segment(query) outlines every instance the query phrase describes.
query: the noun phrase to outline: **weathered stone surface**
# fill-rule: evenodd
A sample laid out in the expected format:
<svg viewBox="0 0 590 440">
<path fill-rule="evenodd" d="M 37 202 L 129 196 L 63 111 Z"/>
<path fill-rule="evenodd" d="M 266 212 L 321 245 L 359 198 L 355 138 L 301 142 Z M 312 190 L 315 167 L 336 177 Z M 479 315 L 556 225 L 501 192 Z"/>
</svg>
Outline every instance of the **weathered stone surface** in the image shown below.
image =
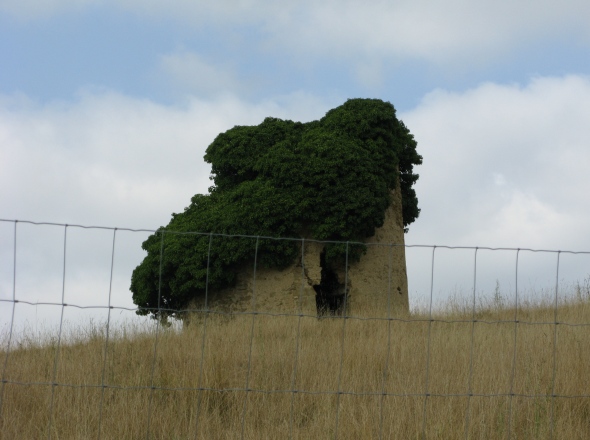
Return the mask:
<svg viewBox="0 0 590 440">
<path fill-rule="evenodd" d="M 386 213 L 384 225 L 378 229 L 372 239 L 367 240 L 368 247 L 367 252 L 358 263 L 351 265 L 348 270 L 348 277 L 350 281 L 349 301 L 350 305 L 349 314 L 354 315 L 389 316 L 397 315 L 409 312 L 408 290 L 404 242 L 403 221 L 401 207 L 401 197 L 398 191 L 393 191 L 392 196 L 392 202 Z"/>
<path fill-rule="evenodd" d="M 337 272 L 339 282 L 347 287 L 348 293 L 346 300 L 348 314 L 352 316 L 397 316 L 408 312 L 409 306 L 401 199 L 400 191 L 393 191 L 391 204 L 386 212 L 384 225 L 367 242 L 367 252 L 358 263 L 349 264 L 348 271 L 342 269 Z M 305 240 L 303 245 L 304 249 L 303 257 L 291 266 L 281 271 L 258 267 L 254 275 L 254 265 L 244 267 L 239 271 L 235 287 L 215 292 L 209 292 L 207 307 L 212 310 L 237 312 L 252 311 L 276 313 L 301 313 L 312 315 L 317 314 L 316 293 L 314 286 L 320 285 L 322 268 L 319 260 L 324 243 Z M 204 308 L 204 298 L 190 304 L 189 308 Z"/>
</svg>

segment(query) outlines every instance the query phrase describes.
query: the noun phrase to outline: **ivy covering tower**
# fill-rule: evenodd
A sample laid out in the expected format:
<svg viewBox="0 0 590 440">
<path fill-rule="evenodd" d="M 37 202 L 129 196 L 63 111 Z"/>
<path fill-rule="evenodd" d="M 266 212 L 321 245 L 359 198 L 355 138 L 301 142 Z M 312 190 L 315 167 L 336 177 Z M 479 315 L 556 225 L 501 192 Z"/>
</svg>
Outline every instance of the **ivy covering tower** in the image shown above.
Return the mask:
<svg viewBox="0 0 590 440">
<path fill-rule="evenodd" d="M 416 141 L 402 121 L 398 120 L 393 104 L 375 99 L 350 99 L 344 104 L 330 111 L 320 120 L 304 123 L 267 117 L 259 126 L 237 126 L 219 135 L 208 148 L 204 157 L 211 166 L 212 185 L 207 195 L 196 194 L 182 213 L 173 214 L 168 226 L 160 228 L 142 244 L 147 256 L 132 274 L 131 289 L 138 313 L 164 319 L 174 316 L 194 298 L 204 295 L 206 289 L 223 289 L 234 284 L 237 269 L 254 258 L 256 242 L 250 239 L 211 240 L 209 235 L 187 233 L 193 232 L 271 237 L 301 237 L 319 240 L 362 242 L 375 234 L 375 229 L 383 225 L 385 213 L 391 201 L 391 191 L 401 191 L 404 230 L 418 217 L 420 211 L 413 186 L 418 177 L 412 168 L 423 160 L 416 150 Z M 295 241 L 260 239 L 257 246 L 258 264 L 264 267 L 282 269 L 292 264 L 299 252 Z M 323 257 L 327 265 L 338 266 L 347 257 L 349 261 L 359 261 L 365 249 L 361 243 L 349 246 L 334 243 L 325 245 Z"/>
</svg>

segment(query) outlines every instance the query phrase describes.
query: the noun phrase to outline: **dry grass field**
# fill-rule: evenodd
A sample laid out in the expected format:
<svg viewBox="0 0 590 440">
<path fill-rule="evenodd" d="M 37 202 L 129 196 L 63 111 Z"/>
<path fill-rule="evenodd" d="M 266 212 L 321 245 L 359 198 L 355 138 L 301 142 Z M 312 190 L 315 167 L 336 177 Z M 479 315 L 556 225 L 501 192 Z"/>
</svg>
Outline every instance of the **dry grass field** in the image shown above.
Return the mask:
<svg viewBox="0 0 590 440">
<path fill-rule="evenodd" d="M 57 338 L 48 338 L 42 343 L 30 340 L 14 344 L 7 359 L 0 422 L 0 439 L 280 439 L 284 438 L 303 439 L 590 439 L 590 299 L 576 296 L 558 307 L 555 327 L 555 309 L 547 302 L 524 304 L 516 311 L 502 304 L 479 308 L 474 320 L 469 307 L 452 304 L 429 321 L 428 314 L 417 313 L 392 320 L 351 319 L 320 319 L 303 316 L 238 315 L 231 317 L 211 314 L 192 323 L 185 330 L 113 328 L 107 345 L 103 326 L 80 328 L 78 340 L 70 338 L 57 350 Z M 2 363 L 6 358 L 6 349 L 0 353 Z"/>
</svg>

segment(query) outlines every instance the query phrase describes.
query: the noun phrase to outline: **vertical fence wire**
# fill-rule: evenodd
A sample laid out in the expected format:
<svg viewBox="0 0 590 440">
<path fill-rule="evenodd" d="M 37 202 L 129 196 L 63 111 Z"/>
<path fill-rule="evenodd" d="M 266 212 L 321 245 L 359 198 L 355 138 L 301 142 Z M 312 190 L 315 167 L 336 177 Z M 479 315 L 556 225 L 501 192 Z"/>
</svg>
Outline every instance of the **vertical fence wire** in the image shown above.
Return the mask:
<svg viewBox="0 0 590 440">
<path fill-rule="evenodd" d="M 256 279 L 257 265 L 259 242 L 259 237 L 256 237 L 254 260 L 253 287 L 252 288 L 252 317 L 250 333 L 250 337 L 247 372 L 246 376 L 243 408 L 242 412 L 241 431 L 241 439 L 243 440 L 245 435 L 245 422 L 247 409 L 247 405 L 250 391 L 249 387 L 252 364 L 252 358 L 255 323 L 257 313 L 256 294 Z"/>
<path fill-rule="evenodd" d="M 61 304 L 61 311 L 59 328 L 58 337 L 54 362 L 51 385 L 51 392 L 49 414 L 48 435 L 48 439 L 51 439 L 54 406 L 55 394 L 55 389 L 57 385 L 57 373 L 62 334 L 63 326 L 63 320 L 65 308 L 65 294 L 66 272 L 67 241 L 67 230 L 68 226 L 67 223 L 64 227 L 63 261 L 62 287 Z"/>
<path fill-rule="evenodd" d="M 557 254 L 556 279 L 555 289 L 554 312 L 554 323 L 553 346 L 553 366 L 551 388 L 551 402 L 550 425 L 550 439 L 553 439 L 554 435 L 555 413 L 555 386 L 557 362 L 557 337 L 558 325 L 559 323 L 557 318 L 558 310 L 558 302 L 559 280 L 560 256 L 560 250 Z"/>
<path fill-rule="evenodd" d="M 474 254 L 473 288 L 472 315 L 471 329 L 469 362 L 468 385 L 468 392 L 466 409 L 465 420 L 465 439 L 467 440 L 469 436 L 470 414 L 471 399 L 473 395 L 472 383 L 473 373 L 474 344 L 476 316 L 476 296 L 477 274 L 477 255 L 478 249 L 476 246 Z"/>
<path fill-rule="evenodd" d="M 382 389 L 380 404 L 379 433 L 379 439 L 383 440 L 384 411 L 384 407 L 387 387 L 386 387 L 388 375 L 389 363 L 389 359 L 391 351 L 391 330 L 392 316 L 391 312 L 392 276 L 392 264 L 393 244 L 389 245 L 388 262 L 388 276 L 387 299 L 387 343 L 386 356 L 383 370 Z"/>
<path fill-rule="evenodd" d="M 105 381 L 107 361 L 110 325 L 112 307 L 111 306 L 112 289 L 115 248 L 117 227 L 113 231 L 113 236 L 111 260 L 108 301 L 108 312 L 107 317 L 105 341 L 103 353 L 103 365 L 101 379 L 101 395 L 99 407 L 98 435 L 98 439 L 100 440 L 101 434 L 103 411 L 105 389 L 106 387 Z"/>
<path fill-rule="evenodd" d="M 467 385 L 467 392 L 455 395 L 467 398 L 464 420 L 464 438 L 468 440 L 475 428 L 476 416 L 474 396 L 501 398 L 503 405 L 508 400 L 508 408 L 502 407 L 503 414 L 508 418 L 503 430 L 497 433 L 498 437 L 515 437 L 520 429 L 517 425 L 519 410 L 518 403 L 520 398 L 537 399 L 541 397 L 551 400 L 549 435 L 551 439 L 559 435 L 556 430 L 559 407 L 557 401 L 559 397 L 587 398 L 587 395 L 570 395 L 562 396 L 557 393 L 559 389 L 557 380 L 558 358 L 558 333 L 560 324 L 583 325 L 590 325 L 586 322 L 581 324 L 559 322 L 559 317 L 561 253 L 570 251 L 541 251 L 545 252 L 557 252 L 553 314 L 553 322 L 530 322 L 536 325 L 553 325 L 552 346 L 552 371 L 550 393 L 543 394 L 519 393 L 519 387 L 522 361 L 518 343 L 523 343 L 525 334 L 519 327 L 523 324 L 519 322 L 520 292 L 521 263 L 520 250 L 529 251 L 530 249 L 509 249 L 516 252 L 514 277 L 515 281 L 514 306 L 513 321 L 509 316 L 493 321 L 477 320 L 477 285 L 482 283 L 481 268 L 478 275 L 478 254 L 483 248 L 475 247 L 474 251 L 473 266 L 473 284 L 471 310 L 471 322 L 468 318 L 461 322 L 470 327 L 469 365 Z M 67 343 L 67 328 L 64 324 L 66 307 L 75 305 L 65 303 L 66 274 L 72 270 L 68 265 L 68 233 L 73 225 L 63 225 L 63 257 L 61 303 L 38 303 L 60 306 L 60 319 L 57 340 L 52 343 L 55 348 L 55 356 L 49 360 L 51 376 L 51 380 L 47 383 L 14 382 L 8 379 L 10 362 L 14 357 L 10 357 L 12 346 L 16 346 L 15 311 L 18 302 L 16 292 L 18 223 L 14 220 L 12 283 L 12 308 L 10 324 L 2 368 L 2 380 L 0 388 L 0 424 L 4 421 L 4 414 L 9 408 L 6 399 L 10 384 L 46 386 L 51 386 L 51 394 L 48 408 L 49 414 L 47 425 L 41 426 L 42 431 L 47 429 L 47 438 L 57 437 L 61 434 L 59 430 L 63 399 L 60 399 L 61 388 L 70 386 L 81 388 L 90 386 L 100 388 L 100 394 L 98 421 L 98 439 L 106 435 L 107 405 L 105 395 L 109 387 L 107 377 L 108 355 L 109 345 L 114 343 L 111 329 L 112 309 L 117 308 L 112 306 L 114 267 L 116 244 L 120 239 L 117 228 L 113 228 L 107 313 L 100 384 L 80 385 L 57 383 L 65 364 L 62 346 Z M 369 319 L 380 319 L 387 328 L 387 337 L 382 339 L 382 348 L 386 355 L 383 366 L 378 365 L 381 384 L 381 392 L 376 393 L 348 390 L 346 386 L 345 355 L 350 355 L 346 348 L 346 338 L 350 336 L 352 323 L 347 323 L 347 319 L 365 319 L 365 317 L 349 316 L 348 309 L 348 286 L 350 282 L 348 270 L 349 244 L 347 241 L 342 323 L 342 333 L 335 336 L 341 344 L 337 388 L 326 393 L 309 391 L 311 395 L 329 394 L 336 408 L 333 433 L 335 439 L 340 435 L 346 438 L 344 413 L 342 395 L 347 394 L 354 396 L 379 396 L 380 402 L 379 422 L 375 419 L 374 433 L 378 428 L 378 437 L 381 439 L 389 437 L 385 425 L 387 397 L 392 396 L 409 397 L 403 393 L 397 394 L 387 388 L 391 365 L 396 359 L 390 359 L 392 352 L 392 321 L 397 321 L 398 317 L 393 317 L 392 276 L 393 245 L 389 245 L 389 256 L 387 282 L 387 319 L 373 317 Z M 297 421 L 296 400 L 305 390 L 297 387 L 301 372 L 302 324 L 303 318 L 307 316 L 303 312 L 303 302 L 305 294 L 306 272 L 305 253 L 306 241 L 301 239 L 301 282 L 297 314 L 286 314 L 290 318 L 297 318 L 297 324 L 293 329 L 295 340 L 293 356 L 293 365 L 290 390 L 249 389 L 254 382 L 254 367 L 257 359 L 254 350 L 254 343 L 256 324 L 262 318 L 256 317 L 263 313 L 257 310 L 258 293 L 256 285 L 259 255 L 260 237 L 249 237 L 256 238 L 252 292 L 252 306 L 250 326 L 250 340 L 244 389 L 234 390 L 245 394 L 241 414 L 241 439 L 250 438 L 250 425 L 246 427 L 249 399 L 253 397 L 253 393 L 291 393 L 291 399 L 288 434 L 289 438 L 297 438 L 296 425 Z M 509 393 L 499 389 L 487 394 L 474 394 L 475 368 L 477 358 L 476 325 L 479 333 L 482 323 L 506 325 L 507 337 L 513 340 L 513 347 L 507 347 L 511 369 L 506 368 L 501 372 L 509 374 Z M 436 378 L 434 371 L 436 367 L 434 350 L 437 339 L 433 336 L 439 322 L 460 322 L 458 321 L 434 318 L 434 275 L 437 246 L 433 246 L 431 261 L 430 300 L 429 305 L 424 378 L 424 392 L 415 395 L 423 398 L 421 437 L 426 439 L 429 418 L 428 406 L 435 404 L 430 398 L 434 396 L 451 397 L 447 394 L 431 394 Z M 158 288 L 158 303 L 151 370 L 151 382 L 149 387 L 138 387 L 138 392 L 149 389 L 149 399 L 146 438 L 155 437 L 156 433 L 151 433 L 152 425 L 156 427 L 155 395 L 161 387 L 157 386 L 156 373 L 158 355 L 163 337 L 160 333 L 164 317 L 169 313 L 162 307 L 164 249 L 165 234 L 170 232 L 161 230 L 156 232 L 161 234 Z M 210 313 L 209 284 L 213 234 L 209 234 L 203 328 L 200 344 L 201 355 L 197 388 L 179 388 L 198 392 L 198 398 L 194 426 L 195 430 L 194 439 L 199 438 L 202 421 L 201 406 L 207 389 L 204 384 L 207 335 L 213 330 L 206 328 Z M 102 304 L 99 308 L 106 308 Z"/>
<path fill-rule="evenodd" d="M 305 284 L 305 239 L 301 239 L 301 279 L 300 292 L 298 300 L 298 311 L 297 328 L 295 346 L 294 360 L 291 384 L 291 389 L 292 393 L 291 398 L 290 419 L 289 424 L 289 438 L 293 439 L 294 411 L 295 397 L 297 393 L 296 385 L 297 377 L 297 368 L 299 356 L 301 333 L 301 323 L 303 316 L 303 300 Z"/>
<path fill-rule="evenodd" d="M 507 438 L 510 439 L 512 434 L 512 408 L 514 397 L 514 385 L 516 373 L 517 351 L 518 318 L 518 301 L 519 297 L 518 282 L 519 258 L 520 249 L 517 249 L 515 267 L 515 289 L 514 312 L 514 331 L 513 354 L 510 379 L 509 402 L 508 414 L 507 433 Z"/>
<path fill-rule="evenodd" d="M 429 314 L 428 324 L 427 341 L 427 351 L 425 367 L 425 385 L 423 409 L 422 428 L 422 439 L 424 440 L 426 437 L 427 406 L 429 394 L 429 380 L 430 366 L 431 344 L 432 317 L 433 299 L 434 273 L 435 253 L 437 246 L 433 246 L 431 266 L 431 282 L 430 291 Z"/>
<path fill-rule="evenodd" d="M 345 282 L 343 308 L 343 315 L 342 319 L 343 323 L 342 327 L 341 348 L 340 364 L 339 368 L 337 393 L 336 400 L 336 415 L 334 435 L 334 439 L 338 438 L 339 419 L 340 407 L 340 400 L 342 393 L 341 385 L 344 359 L 345 347 L 346 322 L 348 318 L 347 304 L 348 288 L 348 276 L 349 242 L 346 242 L 345 274 Z"/>
<path fill-rule="evenodd" d="M 146 439 L 149 440 L 150 436 L 152 407 L 153 405 L 154 393 L 156 388 L 154 384 L 156 362 L 157 358 L 157 351 L 159 339 L 160 328 L 163 324 L 159 321 L 163 319 L 161 305 L 162 272 L 163 263 L 165 230 L 161 230 L 161 241 L 160 252 L 159 269 L 158 292 L 158 298 L 157 313 L 155 321 L 155 333 L 154 348 L 151 372 L 150 387 L 150 392 L 148 408 L 148 414 L 146 426 Z"/>
<path fill-rule="evenodd" d="M 0 390 L 0 428 L 2 427 L 5 387 L 7 378 L 6 375 L 8 360 L 11 348 L 13 333 L 16 302 L 16 260 L 17 238 L 17 225 L 18 221 L 14 221 L 13 250 L 13 268 L 12 303 L 11 322 L 10 320 L 9 334 L 3 366 L 2 375 L 2 382 Z"/>
<path fill-rule="evenodd" d="M 198 439 L 200 410 L 202 401 L 203 387 L 203 377 L 204 367 L 205 349 L 207 330 L 207 325 L 209 314 L 209 292 L 208 294 L 209 286 L 210 262 L 212 240 L 213 236 L 210 232 L 209 239 L 207 261 L 205 295 L 205 302 L 203 324 L 203 332 L 201 344 L 201 354 L 198 381 L 198 391 L 197 406 L 195 418 L 195 440 Z"/>
</svg>

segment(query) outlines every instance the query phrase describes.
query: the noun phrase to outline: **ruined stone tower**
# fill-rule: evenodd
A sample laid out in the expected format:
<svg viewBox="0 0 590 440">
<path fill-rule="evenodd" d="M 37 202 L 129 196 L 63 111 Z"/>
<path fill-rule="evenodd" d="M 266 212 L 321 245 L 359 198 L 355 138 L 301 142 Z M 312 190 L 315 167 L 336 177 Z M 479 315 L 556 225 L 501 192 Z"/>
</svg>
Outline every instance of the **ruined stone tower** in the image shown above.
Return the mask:
<svg viewBox="0 0 590 440">
<path fill-rule="evenodd" d="M 407 313 L 409 308 L 401 196 L 399 187 L 391 193 L 391 202 L 386 212 L 383 226 L 375 230 L 375 235 L 367 240 L 367 251 L 358 262 L 349 264 L 348 270 L 326 271 L 323 262 L 322 254 L 324 243 L 311 240 L 303 241 L 303 250 L 295 263 L 283 270 L 258 267 L 255 274 L 253 265 L 244 266 L 237 274 L 237 282 L 233 288 L 208 293 L 208 309 L 239 312 L 250 311 L 277 313 L 303 313 L 307 315 L 342 315 L 346 306 L 346 315 L 379 317 L 396 316 Z M 204 300 L 200 299 L 190 304 L 189 308 L 203 308 Z"/>
</svg>

